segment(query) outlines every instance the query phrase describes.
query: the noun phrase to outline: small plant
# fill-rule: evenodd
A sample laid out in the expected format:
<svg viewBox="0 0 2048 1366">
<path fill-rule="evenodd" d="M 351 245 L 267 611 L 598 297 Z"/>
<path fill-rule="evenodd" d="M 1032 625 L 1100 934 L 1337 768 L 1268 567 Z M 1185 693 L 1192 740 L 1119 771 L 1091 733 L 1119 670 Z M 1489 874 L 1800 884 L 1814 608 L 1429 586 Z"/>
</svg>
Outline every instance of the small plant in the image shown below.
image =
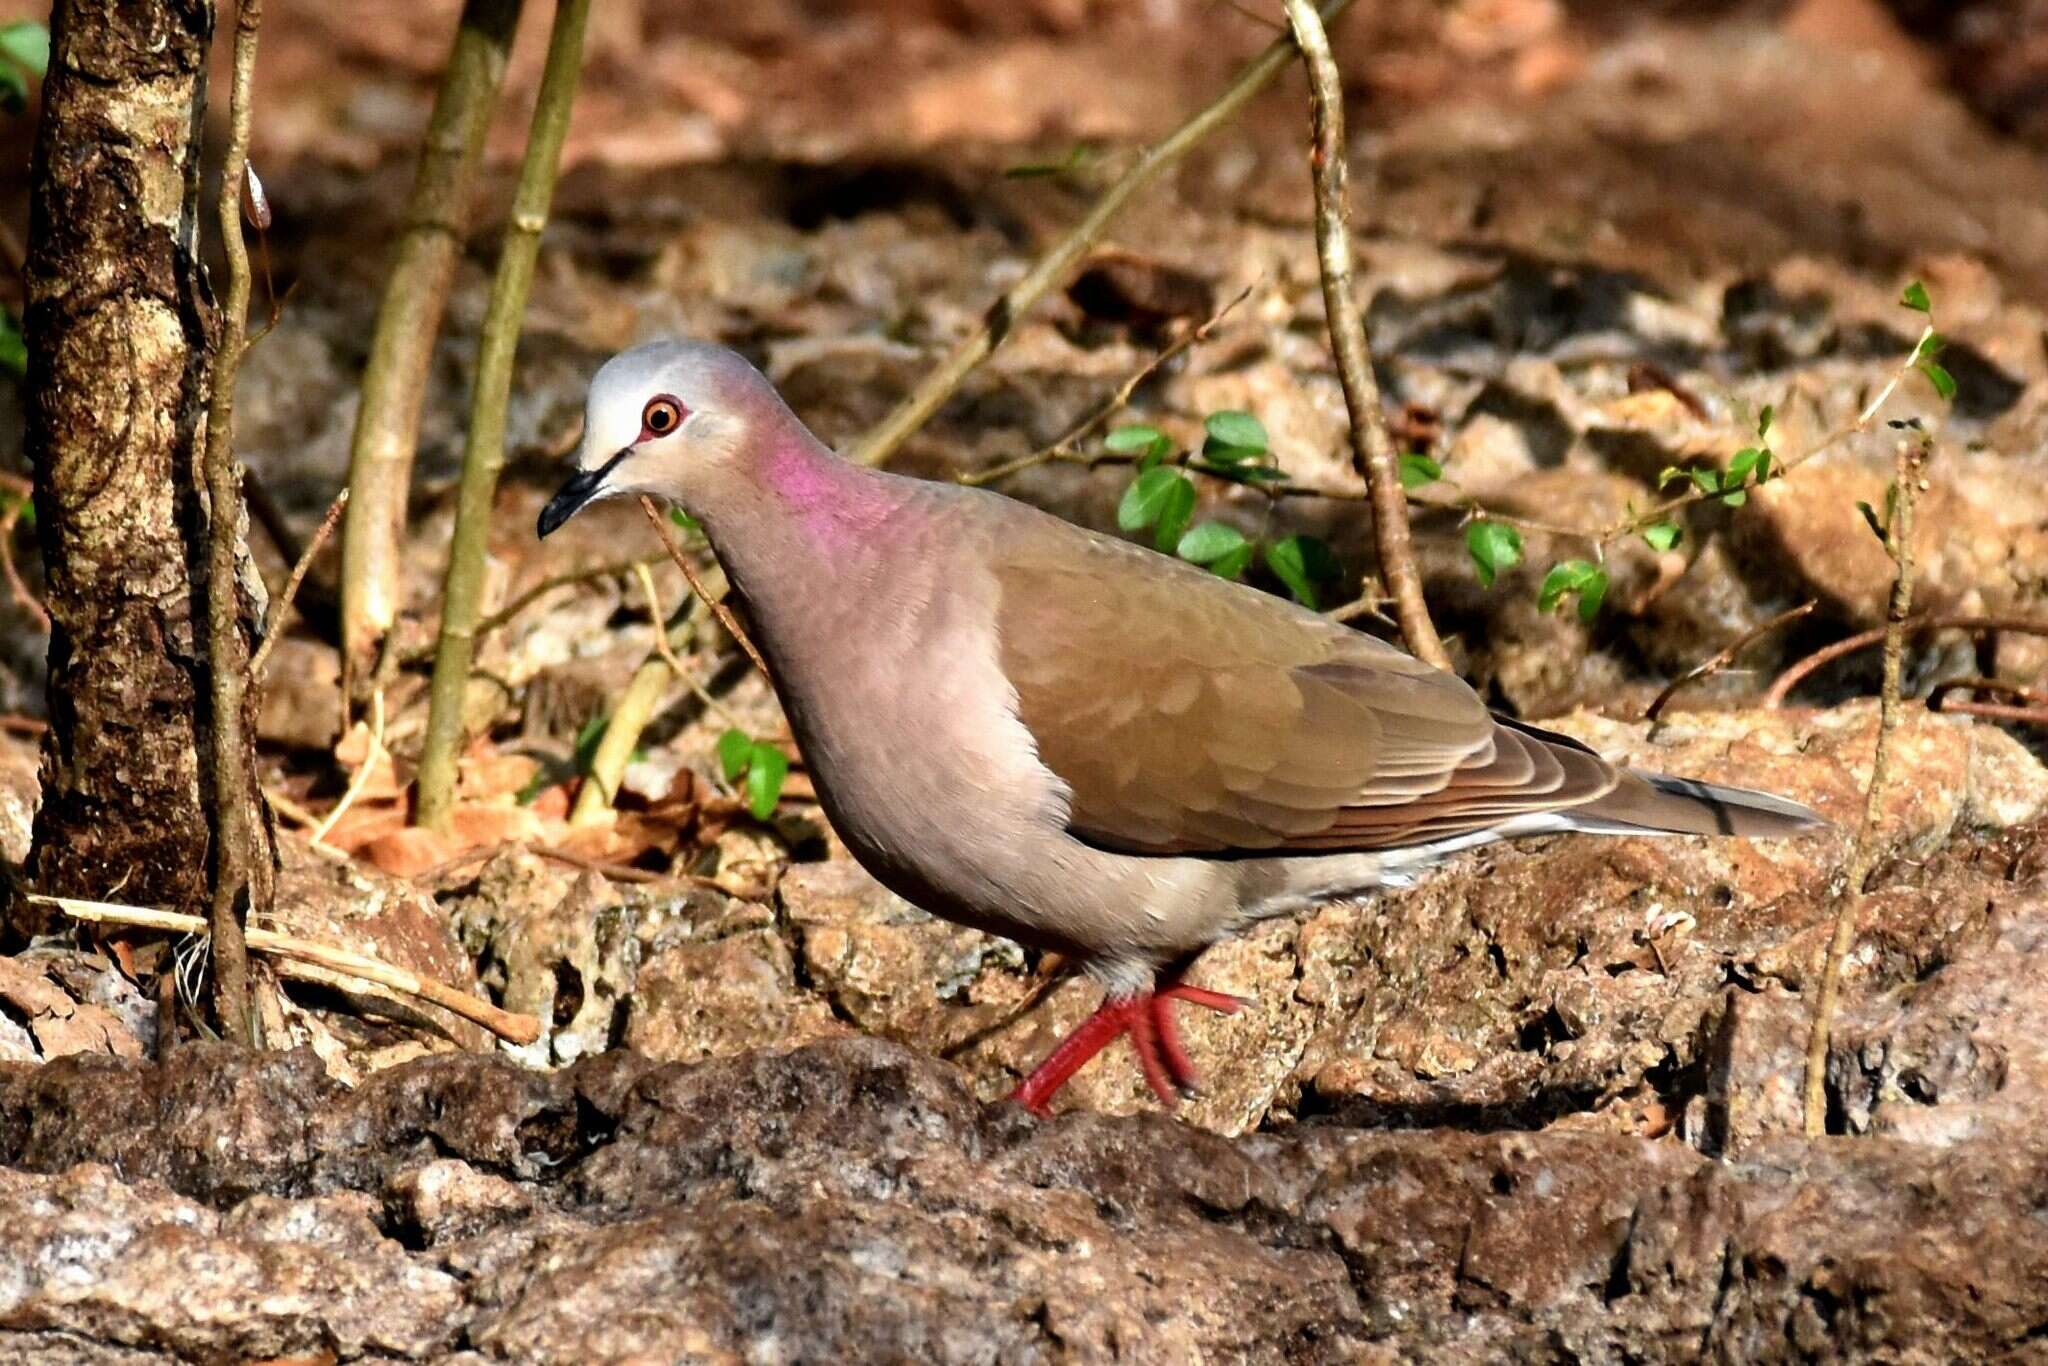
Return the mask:
<svg viewBox="0 0 2048 1366">
<path fill-rule="evenodd" d="M 0 26 L 0 110 L 16 115 L 26 110 L 30 79 L 41 80 L 47 73 L 50 54 L 50 36 L 46 25 L 33 21 L 20 21 Z M 19 321 L 11 311 L 0 310 L 0 370 L 21 379 L 26 373 L 27 352 Z M 32 518 L 23 517 L 24 523 L 32 525 Z"/>
<path fill-rule="evenodd" d="M 1127 533 L 1151 532 L 1155 547 L 1230 580 L 1239 580 L 1259 557 L 1298 603 L 1313 609 L 1320 605 L 1319 588 L 1338 578 L 1341 569 L 1326 544 L 1314 537 L 1292 536 L 1267 542 L 1253 540 L 1228 524 L 1211 520 L 1191 525 L 1198 498 L 1189 471 L 1241 485 L 1258 486 L 1284 482 L 1285 475 L 1273 458 L 1266 429 L 1251 413 L 1224 409 L 1206 417 L 1201 452 L 1177 452 L 1173 440 L 1152 425 L 1130 425 L 1111 430 L 1103 440 L 1106 453 L 1134 459 L 1135 473 L 1118 506 L 1118 524 Z"/>
<path fill-rule="evenodd" d="M 756 740 L 737 727 L 724 731 L 718 743 L 718 752 L 722 774 L 728 783 L 738 783 L 743 779 L 749 812 L 759 821 L 767 821 L 778 805 L 789 767 L 789 760 L 782 750 L 769 742 Z"/>
</svg>

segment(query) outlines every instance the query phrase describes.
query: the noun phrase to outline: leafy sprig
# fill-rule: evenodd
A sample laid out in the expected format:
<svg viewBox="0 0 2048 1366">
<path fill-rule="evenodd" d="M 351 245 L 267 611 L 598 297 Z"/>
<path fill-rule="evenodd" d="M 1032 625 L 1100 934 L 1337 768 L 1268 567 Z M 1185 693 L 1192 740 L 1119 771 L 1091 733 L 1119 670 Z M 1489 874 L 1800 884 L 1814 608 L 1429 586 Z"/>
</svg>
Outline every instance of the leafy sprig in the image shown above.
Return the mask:
<svg viewBox="0 0 2048 1366">
<path fill-rule="evenodd" d="M 789 758 L 780 748 L 766 741 L 756 740 L 737 727 L 724 731 L 718 743 L 718 753 L 722 775 L 728 783 L 737 783 L 744 779 L 744 789 L 750 813 L 759 821 L 767 821 L 778 805 L 789 768 Z"/>
</svg>

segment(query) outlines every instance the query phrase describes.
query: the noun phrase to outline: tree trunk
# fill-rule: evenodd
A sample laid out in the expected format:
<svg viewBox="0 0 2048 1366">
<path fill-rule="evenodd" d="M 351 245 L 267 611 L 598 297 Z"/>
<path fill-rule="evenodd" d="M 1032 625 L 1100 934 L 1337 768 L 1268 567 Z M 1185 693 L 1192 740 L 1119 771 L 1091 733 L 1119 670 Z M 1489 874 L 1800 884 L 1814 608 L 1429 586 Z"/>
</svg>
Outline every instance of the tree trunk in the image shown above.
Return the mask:
<svg viewBox="0 0 2048 1366">
<path fill-rule="evenodd" d="M 50 618 L 49 713 L 30 873 L 40 891 L 207 913 L 212 858 L 204 593 L 208 520 L 201 463 L 214 315 L 197 254 L 200 133 L 214 14 L 211 0 L 57 0 L 52 17 L 52 55 L 34 156 L 27 275 L 28 439 Z M 243 632 L 253 634 L 260 583 L 248 568 L 236 590 Z M 253 812 L 266 877 L 273 856 L 264 812 Z"/>
</svg>

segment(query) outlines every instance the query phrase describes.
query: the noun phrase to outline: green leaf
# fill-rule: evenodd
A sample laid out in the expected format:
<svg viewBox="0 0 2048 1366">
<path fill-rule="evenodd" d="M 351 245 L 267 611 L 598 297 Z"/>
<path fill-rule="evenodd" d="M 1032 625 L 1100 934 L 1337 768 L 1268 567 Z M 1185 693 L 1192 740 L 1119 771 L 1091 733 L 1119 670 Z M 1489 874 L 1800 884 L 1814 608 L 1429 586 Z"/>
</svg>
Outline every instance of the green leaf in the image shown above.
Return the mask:
<svg viewBox="0 0 2048 1366">
<path fill-rule="evenodd" d="M 720 737 L 717 749 L 722 775 L 728 783 L 733 782 L 747 769 L 755 747 L 750 737 L 743 731 L 737 728 L 729 728 Z"/>
<path fill-rule="evenodd" d="M 1911 359 L 1916 363 L 1936 357 L 1946 348 L 1947 340 L 1943 334 L 1930 330 L 1922 336 Z"/>
<path fill-rule="evenodd" d="M 1104 439 L 1104 449 L 1115 454 L 1137 455 L 1141 457 L 1141 467 L 1149 469 L 1172 452 L 1171 440 L 1153 426 L 1135 425 L 1118 428 L 1110 432 Z"/>
<path fill-rule="evenodd" d="M 1765 454 L 1759 448 L 1751 447 L 1738 451 L 1731 460 L 1723 482 L 1725 486 L 1743 484 Z"/>
<path fill-rule="evenodd" d="M 789 765 L 788 757 L 778 748 L 764 742 L 752 744 L 746 779 L 746 788 L 749 810 L 756 820 L 765 821 L 773 814 L 779 801 Z"/>
<path fill-rule="evenodd" d="M 1141 472 L 1130 484 L 1120 502 L 1117 515 L 1120 528 L 1127 532 L 1135 532 L 1154 525 L 1159 519 L 1175 484 L 1188 482 L 1176 469 L 1156 467 Z"/>
<path fill-rule="evenodd" d="M 1700 491 L 1711 494 L 1720 490 L 1723 486 L 1719 471 L 1706 467 L 1695 467 L 1685 472 Z"/>
<path fill-rule="evenodd" d="M 1923 283 L 1916 280 L 1909 284 L 1903 292 L 1900 303 L 1907 308 L 1926 314 L 1931 314 L 1931 299 Z"/>
<path fill-rule="evenodd" d="M 50 34 L 45 24 L 33 21 L 20 21 L 0 27 L 0 52 L 39 79 L 47 74 L 50 56 Z"/>
<path fill-rule="evenodd" d="M 1423 487 L 1442 478 L 1443 471 L 1439 463 L 1427 455 L 1419 452 L 1411 452 L 1400 455 L 1398 461 L 1399 478 L 1404 489 L 1412 490 Z"/>
<path fill-rule="evenodd" d="M 1664 553 L 1678 546 L 1682 536 L 1681 528 L 1674 522 L 1666 520 L 1643 528 L 1642 533 L 1643 539 L 1654 549 Z"/>
<path fill-rule="evenodd" d="M 1246 538 L 1233 527 L 1220 522 L 1208 521 L 1194 526 L 1179 539 L 1174 552 L 1181 558 L 1195 564 L 1208 565 L 1226 555 L 1233 554 L 1246 545 Z"/>
<path fill-rule="evenodd" d="M 1766 404 L 1761 411 L 1756 430 L 1760 442 L 1766 440 L 1774 420 L 1775 414 L 1775 405 Z"/>
<path fill-rule="evenodd" d="M 1725 494 L 1719 500 L 1728 507 L 1741 507 L 1747 502 L 1748 496 L 1747 492 L 1739 489 Z"/>
<path fill-rule="evenodd" d="M 1673 465 L 1667 465 L 1658 473 L 1657 486 L 1660 490 L 1675 482 L 1681 482 L 1688 478 L 1690 473 L 1686 468 Z"/>
<path fill-rule="evenodd" d="M 1214 477 L 1242 484 L 1253 484 L 1267 482 L 1280 482 L 1286 479 L 1286 472 L 1275 466 L 1262 464 L 1213 465 L 1205 462 L 1191 466 L 1199 471 Z"/>
<path fill-rule="evenodd" d="M 678 527 L 693 534 L 701 531 L 701 523 L 696 519 L 679 507 L 672 506 L 669 511 L 669 519 Z"/>
<path fill-rule="evenodd" d="M 1920 361 L 1917 367 L 1929 381 L 1943 401 L 1953 401 L 1958 391 L 1957 383 L 1949 371 L 1937 362 L 1930 359 Z"/>
<path fill-rule="evenodd" d="M 1249 413 L 1238 410 L 1225 410 L 1210 414 L 1205 423 L 1207 435 L 1203 451 L 1205 457 L 1220 463 L 1229 464 L 1264 455 L 1269 447 L 1268 435 L 1260 422 Z"/>
<path fill-rule="evenodd" d="M 1608 576 L 1604 569 L 1587 561 L 1574 559 L 1558 563 L 1547 574 L 1539 590 L 1538 609 L 1546 613 L 1554 610 L 1563 597 L 1574 596 L 1578 602 L 1578 613 L 1582 621 L 1590 622 L 1596 617 L 1608 587 Z"/>
<path fill-rule="evenodd" d="M 1212 573 L 1225 579 L 1239 580 L 1249 565 L 1255 550 L 1254 544 L 1247 540 L 1231 551 L 1209 562 L 1206 567 Z"/>
<path fill-rule="evenodd" d="M 1172 553 L 1176 548 L 1192 517 L 1197 501 L 1197 494 L 1193 482 L 1177 471 L 1162 470 L 1172 475 L 1159 511 L 1154 540 L 1155 547 L 1163 553 Z"/>
<path fill-rule="evenodd" d="M 1499 522 L 1478 519 L 1466 527 L 1466 544 L 1483 586 L 1491 587 L 1500 571 L 1511 567 L 1521 561 L 1523 548 L 1521 534 L 1513 527 Z"/>
<path fill-rule="evenodd" d="M 1319 607 L 1318 587 L 1338 577 L 1341 568 L 1326 543 L 1315 537 L 1297 535 L 1267 544 L 1264 554 L 1266 566 L 1288 589 L 1297 602 L 1312 609 Z"/>
</svg>

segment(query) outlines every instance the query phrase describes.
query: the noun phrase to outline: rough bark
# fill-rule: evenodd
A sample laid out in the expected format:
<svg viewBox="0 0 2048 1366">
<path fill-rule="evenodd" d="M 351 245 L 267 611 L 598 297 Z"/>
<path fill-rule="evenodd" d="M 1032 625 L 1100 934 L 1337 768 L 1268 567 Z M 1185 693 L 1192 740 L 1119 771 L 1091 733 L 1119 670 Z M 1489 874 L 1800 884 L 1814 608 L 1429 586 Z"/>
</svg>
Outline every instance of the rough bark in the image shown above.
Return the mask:
<svg viewBox="0 0 2048 1366">
<path fill-rule="evenodd" d="M 207 548 L 200 459 L 208 394 L 212 309 L 197 257 L 198 151 L 214 7 L 203 0 L 59 0 L 52 16 L 53 51 L 35 153 L 25 321 L 29 351 L 27 433 L 52 626 L 48 691 L 50 714 L 30 870 L 38 889 L 64 895 L 99 895 L 202 914 L 207 910 L 212 827 L 207 803 L 206 656 L 200 582 Z M 243 601 L 242 629 L 251 631 L 256 613 Z M 237 592 L 250 593 L 254 577 L 244 571 Z"/>
</svg>

